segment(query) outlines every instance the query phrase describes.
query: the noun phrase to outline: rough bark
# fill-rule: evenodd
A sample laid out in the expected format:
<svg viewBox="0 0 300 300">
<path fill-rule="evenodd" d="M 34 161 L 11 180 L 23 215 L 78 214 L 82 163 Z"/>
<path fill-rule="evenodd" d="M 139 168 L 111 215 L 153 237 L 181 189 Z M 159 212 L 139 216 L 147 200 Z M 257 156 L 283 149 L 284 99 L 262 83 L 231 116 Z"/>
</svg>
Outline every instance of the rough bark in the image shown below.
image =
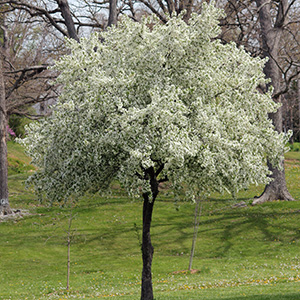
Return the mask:
<svg viewBox="0 0 300 300">
<path fill-rule="evenodd" d="M 8 187 L 7 158 L 6 129 L 7 120 L 6 119 L 5 91 L 4 81 L 3 74 L 3 63 L 2 61 L 3 57 L 0 53 L 0 214 L 11 214 L 12 212 L 9 204 L 8 193 Z"/>
<path fill-rule="evenodd" d="M 286 186 L 284 167 L 282 170 L 276 169 L 278 168 L 273 168 L 271 164 L 268 164 L 269 168 L 273 173 L 272 173 L 271 177 L 273 180 L 267 185 L 266 186 L 262 195 L 253 201 L 252 205 L 259 204 L 269 201 L 277 200 L 281 200 L 294 201 L 293 197 L 290 194 Z"/>
<path fill-rule="evenodd" d="M 286 0 L 281 1 L 278 8 L 277 17 L 274 25 L 272 24 L 271 7 L 270 1 L 266 0 L 258 0 L 256 1 L 259 12 L 259 19 L 261 30 L 261 35 L 263 51 L 263 56 L 269 58 L 269 59 L 265 66 L 264 70 L 266 77 L 271 79 L 271 83 L 274 89 L 273 97 L 274 101 L 281 103 L 280 86 L 280 70 L 277 63 L 281 37 L 283 33 L 283 27 L 285 23 L 286 15 L 288 4 Z M 275 168 L 268 162 L 268 166 L 272 174 L 271 176 L 272 180 L 265 188 L 264 192 L 258 198 L 253 201 L 252 205 L 274 200 L 294 200 L 287 189 L 285 177 L 284 162 L 281 161 L 282 169 Z M 282 132 L 282 110 L 281 108 L 275 113 L 269 115 L 274 125 L 276 131 Z"/>
<path fill-rule="evenodd" d="M 152 269 L 152 262 L 154 250 L 151 241 L 150 229 L 151 227 L 152 216 L 155 200 L 158 194 L 158 183 L 153 167 L 147 169 L 145 175 L 149 177 L 150 181 L 151 189 L 151 196 L 150 193 L 143 193 L 144 202 L 143 205 L 143 225 L 142 248 L 142 256 L 143 264 L 142 277 L 141 296 L 141 300 L 153 300 L 152 274 L 151 267 Z"/>
</svg>

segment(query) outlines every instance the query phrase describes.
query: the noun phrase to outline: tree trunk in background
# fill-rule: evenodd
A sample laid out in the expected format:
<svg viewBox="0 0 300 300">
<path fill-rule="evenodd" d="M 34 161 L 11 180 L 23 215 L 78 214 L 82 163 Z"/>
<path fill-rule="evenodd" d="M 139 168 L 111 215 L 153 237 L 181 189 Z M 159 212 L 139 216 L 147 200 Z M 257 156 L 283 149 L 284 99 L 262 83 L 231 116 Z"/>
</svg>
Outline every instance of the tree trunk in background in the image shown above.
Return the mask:
<svg viewBox="0 0 300 300">
<path fill-rule="evenodd" d="M 285 0 L 281 1 L 279 5 L 275 25 L 272 24 L 272 17 L 270 11 L 271 5 L 269 0 L 257 0 L 256 2 L 259 10 L 259 19 L 261 30 L 261 34 L 264 57 L 268 57 L 269 59 L 265 66 L 264 70 L 266 77 L 271 79 L 271 83 L 274 88 L 273 100 L 281 103 L 280 86 L 280 70 L 277 64 L 280 42 L 283 32 L 283 27 L 285 23 L 288 2 Z M 284 165 L 284 161 L 281 161 L 282 170 L 275 168 L 268 162 L 268 168 L 272 171 L 272 175 L 270 176 L 273 180 L 266 186 L 264 191 L 261 196 L 254 200 L 252 204 L 254 205 L 268 201 L 277 200 L 294 200 L 287 189 L 285 177 Z M 274 125 L 276 131 L 282 132 L 282 108 L 279 108 L 277 112 L 269 115 Z"/>
<path fill-rule="evenodd" d="M 78 42 L 79 42 L 79 38 L 77 33 L 75 27 L 70 10 L 70 8 L 67 0 L 56 0 L 59 7 L 61 11 L 63 17 L 65 21 L 65 25 L 66 25 L 69 37 L 70 38 L 74 39 Z"/>
<path fill-rule="evenodd" d="M 109 13 L 108 26 L 116 25 L 117 23 L 117 0 L 109 0 Z"/>
<path fill-rule="evenodd" d="M 11 214 L 12 212 L 10 208 L 8 196 L 8 189 L 7 156 L 7 151 L 6 136 L 7 132 L 6 128 L 7 122 L 6 117 L 5 90 L 3 74 L 3 57 L 1 52 L 0 63 L 0 214 Z"/>
<path fill-rule="evenodd" d="M 298 73 L 297 88 L 298 108 L 298 136 L 300 139 L 300 68 L 298 68 L 299 75 Z"/>
</svg>

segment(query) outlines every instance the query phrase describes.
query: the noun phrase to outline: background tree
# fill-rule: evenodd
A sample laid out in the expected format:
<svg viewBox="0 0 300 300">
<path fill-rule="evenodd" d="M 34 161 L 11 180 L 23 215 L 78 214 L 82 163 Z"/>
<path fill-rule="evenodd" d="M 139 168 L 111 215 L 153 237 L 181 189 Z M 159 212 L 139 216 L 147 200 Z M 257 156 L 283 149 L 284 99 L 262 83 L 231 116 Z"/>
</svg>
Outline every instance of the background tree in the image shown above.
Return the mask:
<svg viewBox="0 0 300 300">
<path fill-rule="evenodd" d="M 250 184 L 269 181 L 266 156 L 277 166 L 285 144 L 284 135 L 274 131 L 266 113 L 276 111 L 277 105 L 272 101 L 270 93 L 262 94 L 257 89 L 257 85 L 265 83 L 262 60 L 253 58 L 234 44 L 223 45 L 215 38 L 219 33 L 218 21 L 219 11 L 212 6 L 204 5 L 201 15 L 193 15 L 187 25 L 184 18 L 171 18 L 165 26 L 157 19 L 144 19 L 142 23 L 132 22 L 126 17 L 119 26 L 110 28 L 99 36 L 95 34 L 89 39 L 82 39 L 80 44 L 70 40 L 71 54 L 62 58 L 56 66 L 61 73 L 58 81 L 64 85 L 64 90 L 51 117 L 30 125 L 29 134 L 23 141 L 39 170 L 29 179 L 39 194 L 55 201 L 65 201 L 72 196 L 77 197 L 88 191 L 95 191 L 107 189 L 113 179 L 119 180 L 129 193 L 141 195 L 143 200 L 143 226 L 142 249 L 143 262 L 141 299 L 153 299 L 151 266 L 153 254 L 150 232 L 154 204 L 159 192 L 159 184 L 164 181 L 170 181 L 176 191 L 188 187 L 187 193 L 192 198 L 211 191 L 229 191 L 234 193 Z"/>
<path fill-rule="evenodd" d="M 44 108 L 44 103 L 57 98 L 57 86 L 53 86 L 50 81 L 58 75 L 46 68 L 52 64 L 54 59 L 65 53 L 63 37 L 64 35 L 79 41 L 68 3 L 66 0 L 57 0 L 57 8 L 52 9 L 53 2 L 42 6 L 38 6 L 43 2 L 35 1 L 1 1 L 0 6 L 1 10 L 0 14 L 1 18 L 1 31 L 3 38 L 3 63 L 1 69 L 2 74 L 1 79 L 4 83 L 4 87 L 2 94 L 1 110 L 3 114 L 1 117 L 2 126 L 0 127 L 2 140 L 0 155 L 1 167 L 0 177 L 2 196 L 0 193 L 0 211 L 7 213 L 11 213 L 8 200 L 6 144 L 4 140 L 6 137 L 6 128 L 11 115 L 18 115 L 33 118 L 39 117 L 44 114 L 43 109 L 36 113 L 30 109 L 34 104 L 41 103 Z M 61 25 L 61 21 L 56 19 L 56 15 L 60 11 L 64 26 Z"/>
<path fill-rule="evenodd" d="M 52 72 L 47 71 L 46 63 L 54 58 L 44 50 L 46 32 L 45 27 L 37 25 L 28 25 L 28 17 L 25 12 L 17 11 L 10 11 L 9 6 L 2 6 L 1 15 L 2 19 L 1 30 L 2 39 L 1 66 L 1 81 L 3 84 L 1 106 L 2 115 L 1 120 L 2 123 L 0 136 L 2 140 L 0 160 L 3 171 L 0 175 L 1 187 L 1 196 L 0 211 L 6 214 L 12 212 L 9 207 L 7 181 L 7 156 L 6 143 L 7 127 L 10 116 L 14 114 L 21 115 L 25 115 L 29 117 L 34 117 L 38 114 L 29 113 L 28 108 L 37 103 L 48 100 L 56 96 L 48 81 L 53 78 Z"/>
<path fill-rule="evenodd" d="M 271 3 L 263 0 L 257 0 L 256 2 L 259 13 L 259 19 L 261 31 L 262 48 L 264 57 L 269 57 L 264 69 L 267 78 L 271 79 L 271 85 L 273 88 L 273 98 L 275 102 L 282 103 L 281 75 L 279 64 L 280 45 L 285 26 L 287 22 L 287 19 L 289 4 L 287 0 L 279 1 L 275 22 L 272 20 L 271 9 Z M 274 179 L 266 186 L 262 195 L 253 201 L 253 204 L 262 203 L 266 201 L 278 200 L 294 200 L 288 191 L 286 185 L 284 168 L 279 168 L 275 167 L 268 161 L 269 168 L 272 172 L 271 178 Z M 279 132 L 283 132 L 282 105 L 276 113 L 270 114 L 270 118 L 271 118 L 275 128 Z M 283 159 L 281 163 L 283 167 Z"/>
<path fill-rule="evenodd" d="M 108 26 L 116 25 L 117 23 L 117 0 L 110 0 L 109 5 L 109 13 Z"/>
<path fill-rule="evenodd" d="M 299 36 L 298 31 L 299 17 L 295 12 L 299 6 L 299 1 L 246 1 L 232 0 L 223 2 L 223 6 L 227 15 L 221 22 L 223 30 L 220 37 L 224 42 L 235 41 L 246 49 L 254 56 L 266 57 L 269 59 L 264 69 L 267 78 L 271 79 L 271 83 L 262 89 L 273 87 L 274 91 L 273 98 L 275 102 L 283 104 L 282 106 L 275 114 L 269 114 L 277 131 L 281 132 L 296 128 L 293 123 L 287 123 L 287 119 L 291 122 L 291 113 L 289 109 L 292 103 L 287 101 L 290 97 L 285 96 L 291 89 L 292 83 L 298 75 L 299 47 Z M 284 169 L 279 170 L 273 167 L 269 163 L 269 167 L 272 172 L 273 181 L 265 187 L 263 194 L 252 202 L 254 204 L 274 200 L 293 200 L 293 198 L 287 190 L 285 178 Z M 288 126 L 283 129 L 283 122 Z"/>
<path fill-rule="evenodd" d="M 0 53 L 1 57 L 0 62 L 0 180 L 0 214 L 11 214 L 11 209 L 9 205 L 8 196 L 7 173 L 7 157 L 6 134 L 7 128 L 6 115 L 6 111 L 5 90 L 3 74 L 3 56 L 1 52 Z"/>
<path fill-rule="evenodd" d="M 86 9 L 85 12 L 90 19 L 90 22 L 83 21 L 86 17 L 77 16 L 72 13 L 67 0 L 59 0 L 46 2 L 37 0 L 33 1 L 21 0 L 13 0 L 9 1 L 3 0 L 0 3 L 1 26 L 3 37 L 4 60 L 3 67 L 3 80 L 5 84 L 5 95 L 1 95 L 6 99 L 2 104 L 3 116 L 7 125 L 10 115 L 24 115 L 31 118 L 39 117 L 39 113 L 32 115 L 28 108 L 37 103 L 41 103 L 41 108 L 45 107 L 44 103 L 57 98 L 57 87 L 48 83 L 58 75 L 50 71 L 46 68 L 52 64 L 54 58 L 65 53 L 63 36 L 75 39 L 73 40 L 79 41 L 79 37 L 78 32 L 81 27 L 90 28 L 104 28 L 104 25 L 97 22 L 92 17 Z M 1 203 L 6 203 L 4 207 L 9 207 L 8 203 L 7 172 L 4 170 L 0 176 L 0 180 L 3 186 L 3 193 L 7 195 L 0 204 L 0 210 L 4 209 Z M 116 1 L 111 1 L 109 15 L 109 25 L 116 24 L 117 16 L 117 11 Z M 6 158 L 6 143 L 3 143 L 0 158 L 3 169 L 7 165 Z M 0 126 L 3 131 L 0 136 L 6 136 L 6 125 Z M 8 208 L 4 213 L 11 212 Z M 41 109 L 41 115 L 43 115 L 43 109 Z"/>
</svg>

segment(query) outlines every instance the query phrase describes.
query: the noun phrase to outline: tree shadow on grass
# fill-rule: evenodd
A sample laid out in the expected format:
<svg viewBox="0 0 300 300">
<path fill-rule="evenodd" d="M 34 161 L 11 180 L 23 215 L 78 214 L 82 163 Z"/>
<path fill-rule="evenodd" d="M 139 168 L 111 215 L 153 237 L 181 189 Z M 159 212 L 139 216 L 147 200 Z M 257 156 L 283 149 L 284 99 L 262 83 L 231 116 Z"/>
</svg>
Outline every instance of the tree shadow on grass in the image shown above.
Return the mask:
<svg viewBox="0 0 300 300">
<path fill-rule="evenodd" d="M 190 297 L 186 296 L 159 296 L 154 298 L 154 300 L 198 300 L 202 299 L 217 300 L 223 299 L 221 300 L 299 300 L 300 298 L 300 294 L 294 293 L 290 293 L 285 295 L 281 294 L 259 295 L 241 296 L 243 295 L 227 297 L 225 298 L 217 296 L 218 297 L 212 297 L 206 298 L 208 297 L 201 298 L 201 294 L 199 292 L 199 295 Z"/>
<path fill-rule="evenodd" d="M 225 298 L 222 299 L 227 300 L 297 300 L 295 299 L 299 300 L 300 298 L 300 294 L 295 293 L 291 293 L 287 295 L 280 294 L 276 295 L 273 294 L 269 295 L 258 295 L 244 296 L 240 296 Z"/>
<path fill-rule="evenodd" d="M 299 215 L 299 212 L 283 212 L 285 213 L 277 212 L 268 213 L 260 212 L 253 212 L 249 211 L 246 213 L 241 213 L 240 211 L 236 213 L 234 212 L 227 214 L 227 217 L 230 217 L 232 223 L 225 224 L 224 229 L 222 235 L 222 239 L 224 243 L 218 250 L 218 255 L 222 256 L 226 255 L 232 246 L 234 242 L 236 242 L 234 238 L 238 236 L 243 237 L 247 236 L 250 232 L 255 230 L 261 234 L 261 235 L 258 241 L 264 242 L 268 242 L 279 241 L 283 244 L 290 243 L 291 239 L 298 240 L 300 239 L 300 234 L 299 230 L 298 225 L 291 222 L 287 224 L 277 223 L 273 221 L 279 220 L 283 217 L 286 218 Z M 283 232 L 293 232 L 288 238 L 284 236 Z M 280 230 L 275 230 L 280 226 Z"/>
<path fill-rule="evenodd" d="M 227 255 L 230 250 L 238 245 L 245 247 L 249 245 L 249 241 L 253 240 L 256 243 L 264 243 L 265 246 L 274 241 L 280 242 L 281 246 L 290 244 L 294 240 L 300 240 L 299 222 L 282 222 L 281 219 L 297 218 L 300 214 L 300 210 L 290 209 L 283 211 L 277 207 L 256 207 L 234 208 L 230 205 L 224 207 L 224 203 L 221 208 L 212 213 L 204 209 L 204 215 L 201 219 L 198 235 L 199 239 L 204 237 L 207 241 L 210 231 L 222 241 L 219 245 L 215 245 L 213 253 L 213 257 L 223 257 Z M 152 233 L 153 241 L 158 248 L 163 248 L 163 243 L 176 232 L 176 244 L 181 245 L 181 251 L 185 251 L 186 241 L 192 239 L 192 224 L 193 218 L 192 213 L 188 218 L 185 214 L 178 217 L 178 213 L 174 212 L 174 214 L 169 213 L 162 218 L 154 218 L 152 227 L 153 231 Z M 219 200 L 215 200 L 217 205 Z M 185 222 L 181 221 L 183 217 Z M 158 232 L 155 228 L 159 228 Z"/>
</svg>

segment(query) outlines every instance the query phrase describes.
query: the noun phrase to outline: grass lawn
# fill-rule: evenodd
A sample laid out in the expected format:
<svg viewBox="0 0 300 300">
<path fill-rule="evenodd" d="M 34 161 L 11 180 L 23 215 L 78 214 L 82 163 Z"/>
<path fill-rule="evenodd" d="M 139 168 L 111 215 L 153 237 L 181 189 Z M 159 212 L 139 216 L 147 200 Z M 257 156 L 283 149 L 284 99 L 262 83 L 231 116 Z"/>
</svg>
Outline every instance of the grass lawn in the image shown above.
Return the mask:
<svg viewBox="0 0 300 300">
<path fill-rule="evenodd" d="M 9 146 L 10 164 L 9 182 L 11 207 L 29 211 L 27 216 L 0 223 L 0 299 L 81 299 L 108 298 L 128 300 L 139 299 L 142 262 L 140 250 L 142 203 L 139 199 L 129 199 L 121 190 L 115 189 L 110 196 L 86 196 L 79 201 L 73 210 L 74 219 L 72 224 L 73 242 L 71 248 L 71 265 L 70 292 L 66 293 L 67 255 L 67 231 L 70 212 L 69 208 L 51 207 L 37 202 L 32 192 L 25 189 L 23 183 L 32 169 L 26 156 L 22 156 L 22 149 L 11 142 Z M 253 207 L 249 205 L 243 208 L 232 208 L 234 201 L 227 195 L 214 195 L 204 202 L 193 264 L 194 273 L 187 272 L 193 233 L 193 224 L 194 204 L 186 201 L 174 202 L 171 195 L 163 194 L 157 201 L 154 208 L 152 231 L 152 240 L 155 250 L 153 264 L 153 284 L 156 300 L 202 299 L 251 300 L 283 300 L 300 299 L 300 201 L 290 202 L 277 201 Z M 300 200 L 300 152 L 291 152 L 286 155 L 286 176 L 289 189 L 295 199 Z M 238 202 L 242 200 L 249 204 L 252 197 L 261 193 L 264 187 L 260 186 L 241 192 L 238 197 Z M 19 168 L 13 169 L 15 160 L 19 160 Z"/>
</svg>

